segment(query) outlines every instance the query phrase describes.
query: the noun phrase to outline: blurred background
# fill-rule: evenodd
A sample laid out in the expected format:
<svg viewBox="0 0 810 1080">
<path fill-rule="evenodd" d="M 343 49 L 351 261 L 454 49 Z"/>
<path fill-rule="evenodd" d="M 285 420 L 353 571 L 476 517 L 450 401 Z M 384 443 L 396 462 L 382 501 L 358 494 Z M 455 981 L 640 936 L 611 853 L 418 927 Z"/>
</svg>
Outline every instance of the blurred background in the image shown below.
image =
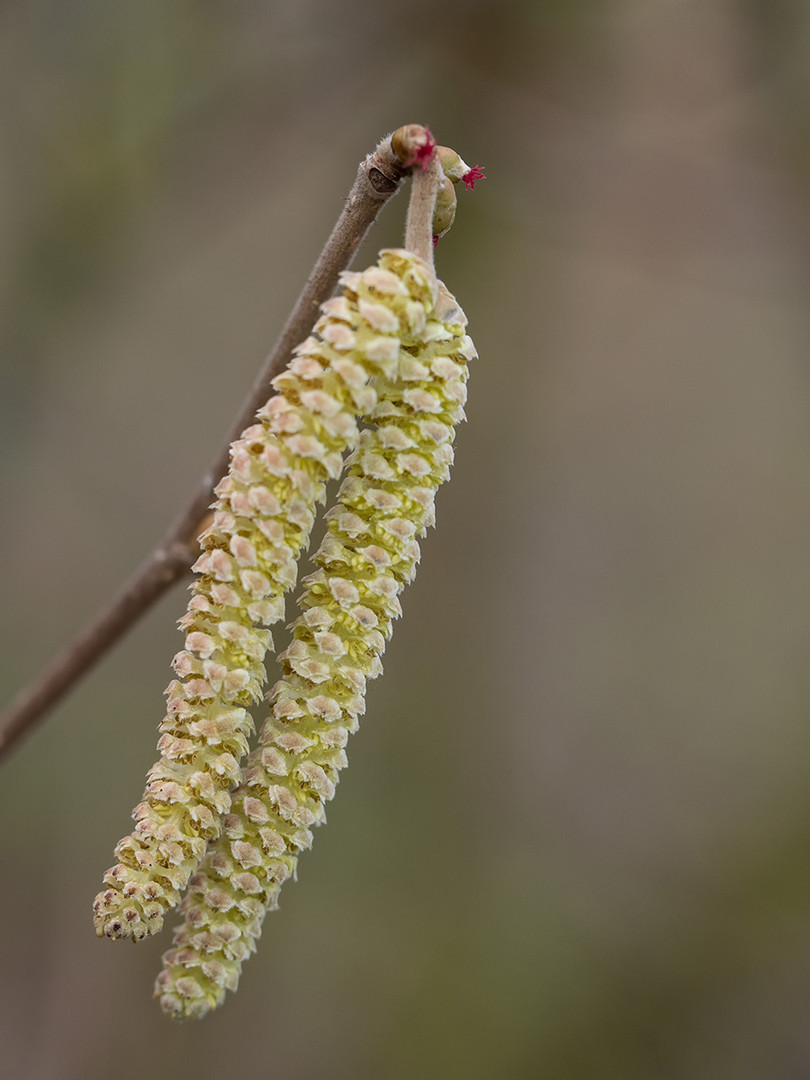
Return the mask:
<svg viewBox="0 0 810 1080">
<path fill-rule="evenodd" d="M 89 907 L 150 766 L 185 593 L 172 592 L 3 766 L 0 787 L 0 1054 L 8 1080 L 254 1076 L 305 1078 L 561 1077 L 591 1080 L 804 1080 L 810 1073 L 810 367 L 807 305 L 810 240 L 810 8 L 798 0 L 555 0 L 209 2 L 6 0 L 0 9 L 0 425 L 2 697 L 8 700 L 108 597 L 153 547 L 209 462 L 338 214 L 360 158 L 396 125 L 421 121 L 489 176 L 472 194 L 460 193 L 457 224 L 437 249 L 438 270 L 466 308 L 478 350 L 455 470 L 397 628 L 334 804 L 244 974 L 238 995 L 201 1024 L 171 1025 L 150 996 L 168 934 L 134 948 L 95 940 Z M 358 261 L 400 241 L 406 197 L 387 207 Z"/>
</svg>

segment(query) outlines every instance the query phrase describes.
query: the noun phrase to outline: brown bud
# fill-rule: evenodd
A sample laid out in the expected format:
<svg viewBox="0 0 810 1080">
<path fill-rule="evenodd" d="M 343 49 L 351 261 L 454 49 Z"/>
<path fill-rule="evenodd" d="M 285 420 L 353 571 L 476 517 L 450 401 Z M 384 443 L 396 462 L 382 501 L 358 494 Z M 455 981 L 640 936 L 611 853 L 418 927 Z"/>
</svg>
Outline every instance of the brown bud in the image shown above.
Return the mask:
<svg viewBox="0 0 810 1080">
<path fill-rule="evenodd" d="M 404 167 L 409 167 L 422 160 L 425 156 L 429 156 L 436 143 L 427 127 L 417 124 L 410 124 L 399 128 L 391 135 L 391 147 L 394 154 Z"/>
</svg>

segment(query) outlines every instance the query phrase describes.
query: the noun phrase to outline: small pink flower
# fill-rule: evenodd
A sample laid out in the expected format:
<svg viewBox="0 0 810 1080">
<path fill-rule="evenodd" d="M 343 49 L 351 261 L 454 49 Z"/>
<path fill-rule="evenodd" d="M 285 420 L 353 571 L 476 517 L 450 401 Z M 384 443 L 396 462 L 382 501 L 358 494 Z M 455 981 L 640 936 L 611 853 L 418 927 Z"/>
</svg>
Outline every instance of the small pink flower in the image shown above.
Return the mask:
<svg viewBox="0 0 810 1080">
<path fill-rule="evenodd" d="M 467 188 L 470 190 L 474 190 L 476 181 L 486 179 L 482 166 L 477 165 L 472 167 L 462 176 L 462 180 Z"/>
<path fill-rule="evenodd" d="M 435 154 L 437 144 L 435 139 L 427 126 L 425 128 L 425 142 L 417 148 L 413 160 L 408 164 L 420 166 L 424 171 L 428 166 Z"/>
</svg>

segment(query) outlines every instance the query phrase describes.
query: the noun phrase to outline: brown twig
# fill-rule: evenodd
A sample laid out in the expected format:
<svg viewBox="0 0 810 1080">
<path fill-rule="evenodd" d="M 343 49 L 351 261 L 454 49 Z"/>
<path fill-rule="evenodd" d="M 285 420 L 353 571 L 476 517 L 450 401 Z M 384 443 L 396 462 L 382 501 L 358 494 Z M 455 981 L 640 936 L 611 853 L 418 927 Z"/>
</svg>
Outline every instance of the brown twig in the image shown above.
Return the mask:
<svg viewBox="0 0 810 1080">
<path fill-rule="evenodd" d="M 278 339 L 217 456 L 188 505 L 149 558 L 105 609 L 57 655 L 55 659 L 16 697 L 0 716 L 0 759 L 6 755 L 159 598 L 187 572 L 198 551 L 197 537 L 202 530 L 215 485 L 228 468 L 229 446 L 251 422 L 257 410 L 271 394 L 271 380 L 285 368 L 294 347 L 310 333 L 320 304 L 334 292 L 340 272 L 349 266 L 356 251 L 383 206 L 398 189 L 410 166 L 413 147 L 425 143 L 428 137 L 419 125 L 409 125 L 383 140 L 360 165 L 346 204 Z"/>
</svg>

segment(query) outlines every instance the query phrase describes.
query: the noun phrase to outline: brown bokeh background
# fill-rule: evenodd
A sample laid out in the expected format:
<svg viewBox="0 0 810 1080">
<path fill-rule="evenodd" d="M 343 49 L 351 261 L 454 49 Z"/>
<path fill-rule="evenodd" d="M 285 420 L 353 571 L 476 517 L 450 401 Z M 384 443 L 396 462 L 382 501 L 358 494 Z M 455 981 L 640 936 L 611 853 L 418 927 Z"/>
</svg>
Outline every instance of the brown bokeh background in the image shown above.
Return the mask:
<svg viewBox="0 0 810 1080">
<path fill-rule="evenodd" d="M 565 1077 L 602 1080 L 802 1080 L 810 1074 L 810 378 L 807 256 L 810 244 L 810 9 L 798 0 L 555 0 L 232 3 L 7 0 L 0 10 L 0 181 L 2 597 L 1 690 L 8 699 L 111 593 L 153 546 L 214 452 L 336 217 L 358 161 L 393 126 L 421 121 L 488 173 L 438 248 L 438 269 L 467 310 L 478 351 L 454 474 L 377 684 L 330 814 L 226 1007 L 199 1025 L 172 1026 L 149 996 L 166 938 L 130 947 L 95 940 L 89 907 L 151 763 L 184 593 L 169 595 L 4 766 L 0 794 L 0 1056 L 8 1080 L 244 1076 L 299 1078 Z M 404 197 L 387 209 L 359 260 L 401 239 Z"/>
</svg>

